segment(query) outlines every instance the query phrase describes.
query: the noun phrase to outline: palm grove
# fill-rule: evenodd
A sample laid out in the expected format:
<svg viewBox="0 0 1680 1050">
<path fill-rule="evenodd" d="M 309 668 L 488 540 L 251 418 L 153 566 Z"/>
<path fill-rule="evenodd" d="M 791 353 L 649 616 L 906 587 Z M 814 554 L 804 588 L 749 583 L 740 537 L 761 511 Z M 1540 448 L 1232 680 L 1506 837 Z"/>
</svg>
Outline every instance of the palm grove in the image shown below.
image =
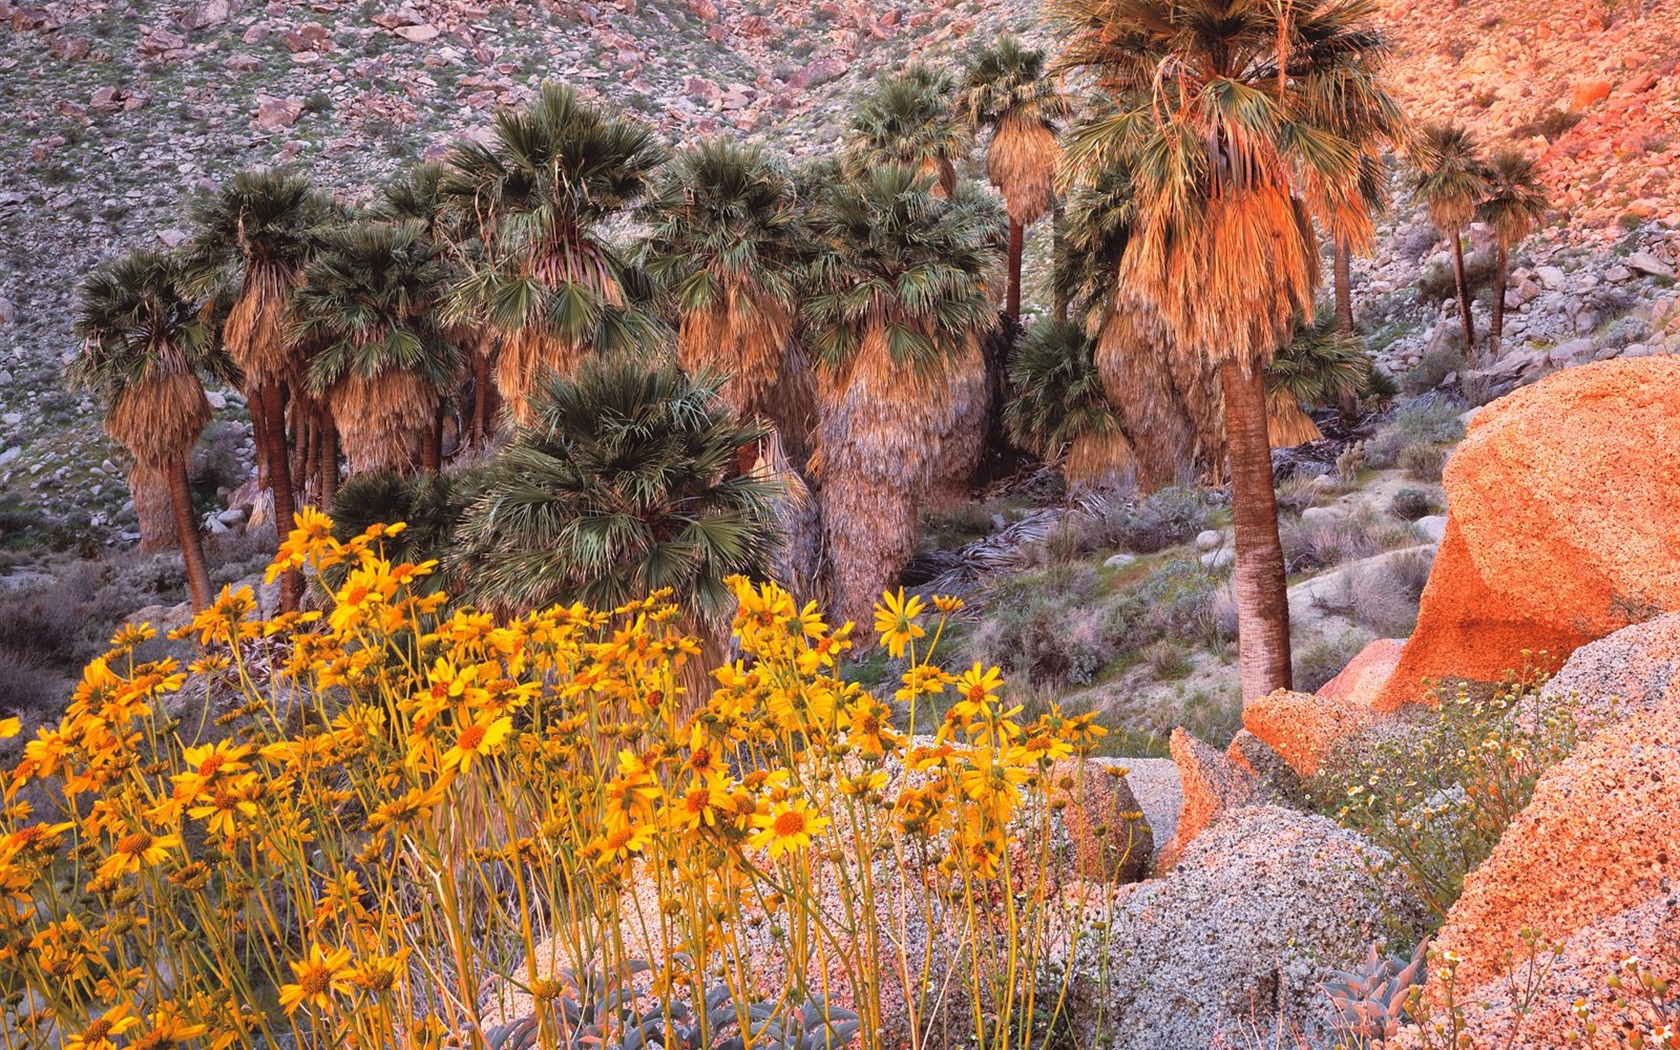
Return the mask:
<svg viewBox="0 0 1680 1050">
<path fill-rule="evenodd" d="M 1232 486 L 1241 686 L 1248 697 L 1290 684 L 1289 625 L 1269 450 L 1320 436 L 1304 406 L 1355 403 L 1372 377 L 1347 304 L 1347 255 L 1368 246 L 1387 180 L 1383 151 L 1405 148 L 1418 158 L 1414 189 L 1453 242 L 1479 207 L 1508 249 L 1537 215 L 1531 172 L 1519 158 L 1465 159 L 1451 134 L 1411 135 L 1381 83 L 1383 49 L 1368 0 L 1058 0 L 1066 47 L 1055 60 L 1006 37 L 954 74 L 915 65 L 880 79 L 858 103 L 840 156 L 794 165 L 758 147 L 714 138 L 671 152 L 648 126 L 549 83 L 525 109 L 498 114 L 491 133 L 379 190 L 372 205 L 352 210 L 292 172 L 244 171 L 193 205 L 194 238 L 176 254 L 136 252 L 101 269 L 82 288 L 76 380 L 105 396 L 109 433 L 132 452 L 135 501 L 168 506 L 196 606 L 211 599 L 185 465 L 211 414 L 201 380 L 236 382 L 250 404 L 259 478 L 283 524 L 302 506 L 326 507 L 347 531 L 377 520 L 410 522 L 397 555 L 440 558 L 451 593 L 507 613 L 565 599 L 609 605 L 671 587 L 703 639 L 726 636 L 729 575 L 776 576 L 844 618 L 861 619 L 914 553 L 918 510 L 966 498 L 988 448 L 1003 443 L 1060 464 L 1072 486 L 1156 488 L 1196 480 Z M 1020 324 L 1026 231 L 1052 215 L 1054 251 L 1042 279 L 1053 316 Z M 1334 257 L 1339 312 L 1317 308 L 1321 250 Z M 988 189 L 959 176 L 982 144 Z M 282 606 L 298 608 L 301 580 L 283 580 Z"/>
</svg>

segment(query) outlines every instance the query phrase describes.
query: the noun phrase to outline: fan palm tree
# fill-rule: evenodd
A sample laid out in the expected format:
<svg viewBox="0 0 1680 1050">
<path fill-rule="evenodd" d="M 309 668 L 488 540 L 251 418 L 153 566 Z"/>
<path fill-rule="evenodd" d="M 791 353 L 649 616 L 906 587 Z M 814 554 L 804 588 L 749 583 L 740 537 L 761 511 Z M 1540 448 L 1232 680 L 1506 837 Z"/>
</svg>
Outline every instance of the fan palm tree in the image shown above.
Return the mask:
<svg viewBox="0 0 1680 1050">
<path fill-rule="evenodd" d="M 1050 322 L 1035 323 L 1009 357 L 1010 380 L 1020 393 L 1004 410 L 1004 421 L 1012 440 L 1048 461 L 1067 454 L 1061 469 L 1070 486 L 1076 489 L 1116 488 L 1132 478 L 1136 467 L 1131 446 L 1120 419 L 1107 398 L 1093 358 L 1094 342 L 1078 324 Z"/>
<path fill-rule="evenodd" d="M 1058 297 L 1069 303 L 1094 339 L 1094 362 L 1109 402 L 1130 440 L 1137 484 L 1144 493 L 1183 483 L 1199 473 L 1217 474 L 1221 469 L 1213 450 L 1221 447 L 1216 398 L 1209 396 L 1200 355 L 1183 353 L 1153 304 L 1123 289 L 1118 278 L 1121 263 L 1131 239 L 1133 218 L 1131 174 L 1124 166 L 1112 165 L 1075 189 L 1070 195 L 1064 215 L 1063 249 L 1056 262 L 1053 278 Z"/>
<path fill-rule="evenodd" d="M 211 583 L 190 494 L 188 464 L 192 449 L 213 415 L 198 373 L 219 368 L 213 335 L 198 317 L 198 304 L 183 295 L 182 271 L 176 258 L 141 250 L 100 268 L 82 284 L 74 326 L 85 344 L 69 370 L 72 380 L 104 397 L 107 432 L 134 455 L 131 488 L 166 483 L 194 610 L 202 610 L 211 603 Z"/>
<path fill-rule="evenodd" d="M 1474 216 L 1476 208 L 1489 194 L 1489 173 L 1473 134 L 1461 126 L 1450 124 L 1429 124 L 1422 129 L 1413 148 L 1411 186 L 1413 193 L 1424 203 L 1430 222 L 1450 241 L 1458 301 L 1467 358 L 1472 359 L 1477 351 L 1463 248 L 1463 232 Z"/>
<path fill-rule="evenodd" d="M 969 145 L 964 126 L 949 102 L 956 90 L 951 78 L 916 62 L 899 75 L 879 78 L 860 104 L 852 120 L 846 148 L 846 168 L 853 177 L 890 166 L 902 166 L 932 178 L 934 194 L 949 198 L 956 190 L 955 161 Z"/>
<path fill-rule="evenodd" d="M 1290 342 L 1278 350 L 1266 369 L 1267 392 L 1272 413 L 1274 430 L 1291 424 L 1302 441 L 1315 440 L 1323 436 L 1301 406 L 1341 406 L 1356 402 L 1371 380 L 1374 364 L 1362 340 L 1342 327 L 1337 309 L 1320 309 L 1310 323 L 1299 326 Z M 1293 424 L 1282 422 L 1299 417 Z M 1274 446 L 1280 443 L 1274 434 Z"/>
<path fill-rule="evenodd" d="M 728 631 L 735 604 L 725 580 L 736 573 L 764 580 L 777 542 L 774 505 L 780 494 L 775 481 L 734 470 L 739 450 L 764 438 L 765 425 L 737 419 L 719 399 L 716 378 L 690 378 L 672 362 L 651 369 L 639 360 L 617 355 L 587 361 L 571 380 L 552 373 L 538 382 L 532 401 L 532 418 L 482 470 L 478 493 L 459 528 L 459 559 L 470 600 L 506 612 L 577 600 L 607 610 L 665 587 L 713 644 L 712 657 Z"/>
<path fill-rule="evenodd" d="M 382 469 L 408 474 L 421 467 L 434 472 L 440 468 L 439 410 L 443 393 L 461 370 L 461 354 L 438 330 L 436 312 L 445 272 L 440 249 L 417 223 L 390 223 L 364 220 L 330 234 L 304 271 L 304 282 L 293 295 L 297 339 L 319 346 L 309 368 L 308 383 L 313 393 L 324 399 L 345 442 L 351 475 Z"/>
<path fill-rule="evenodd" d="M 420 223 L 426 237 L 443 247 L 447 273 L 446 281 L 452 288 L 475 264 L 482 243 L 468 234 L 469 222 L 453 207 L 454 201 L 443 189 L 449 171 L 441 163 L 423 162 L 383 187 L 381 199 L 372 207 L 373 214 L 383 219 Z M 469 359 L 472 387 L 472 405 L 465 409 L 471 438 L 482 446 L 492 433 L 497 404 L 493 372 L 496 344 L 495 335 L 487 326 L 439 317 L 439 326 L 444 338 L 464 352 Z"/>
<path fill-rule="evenodd" d="M 305 178 L 276 171 L 244 171 L 196 203 L 193 212 L 194 235 L 187 254 L 194 285 L 204 289 L 221 283 L 229 288 L 232 301 L 222 332 L 223 344 L 242 377 L 252 414 L 260 467 L 272 495 L 276 526 L 282 537 L 291 526 L 295 502 L 286 426 L 288 389 L 298 379 L 299 363 L 288 317 L 290 297 L 317 242 L 321 225 L 332 216 L 332 203 Z M 281 603 L 284 610 L 296 609 L 302 579 L 294 572 L 282 577 Z"/>
<path fill-rule="evenodd" d="M 742 418 L 768 421 L 780 431 L 783 447 L 795 463 L 804 464 L 814 423 L 814 387 L 810 367 L 796 330 L 799 286 L 810 254 L 808 233 L 791 173 L 761 151 L 713 138 L 678 156 L 670 178 L 643 211 L 650 228 L 644 248 L 644 265 L 649 276 L 666 285 L 677 315 L 677 359 L 692 375 L 704 371 L 725 377 L 721 395 Z"/>
<path fill-rule="evenodd" d="M 547 370 L 570 376 L 588 353 L 647 345 L 658 328 L 647 308 L 645 283 L 606 241 L 602 227 L 646 195 L 665 154 L 648 125 L 591 107 L 569 88 L 546 82 L 530 107 L 497 113 L 489 146 L 465 140 L 452 149 L 441 191 L 452 200 L 482 245 L 482 255 L 461 285 L 450 319 L 478 321 L 496 335 L 500 343 L 496 368 L 498 389 L 519 424 L 535 419 L 530 394 Z"/>
<path fill-rule="evenodd" d="M 1476 209 L 1476 216 L 1493 230 L 1497 248 L 1497 264 L 1494 276 L 1492 312 L 1488 343 L 1489 358 L 1496 361 L 1500 354 L 1504 321 L 1505 295 L 1509 274 L 1509 251 L 1533 232 L 1546 213 L 1548 204 L 1533 160 L 1517 149 L 1501 149 L 1494 154 L 1487 170 L 1487 195 Z"/>
<path fill-rule="evenodd" d="M 1056 197 L 1055 179 L 1061 152 L 1056 136 L 1057 122 L 1067 116 L 1071 108 L 1053 80 L 1044 75 L 1045 52 L 1024 47 L 1014 36 L 1007 36 L 980 53 L 969 69 L 959 104 L 972 127 L 990 126 L 993 134 L 986 153 L 987 177 L 1003 196 L 1009 219 L 1008 278 L 1006 313 L 1013 319 L 1020 315 L 1021 273 L 1025 230 L 1042 218 Z"/>
<path fill-rule="evenodd" d="M 856 620 L 863 617 L 913 553 L 917 509 L 937 479 L 964 486 L 977 465 L 987 408 L 987 384 L 979 337 L 994 321 L 995 251 L 1003 236 L 1003 216 L 989 200 L 964 191 L 949 199 L 934 197 L 932 177 L 895 164 L 834 187 L 817 203 L 812 219 L 818 252 L 805 305 L 818 363 L 819 433 L 824 526 L 833 558 L 838 615 Z"/>
<path fill-rule="evenodd" d="M 1123 157 L 1131 168 L 1135 219 L 1120 271 L 1121 283 L 1155 305 L 1178 342 L 1217 364 L 1232 486 L 1236 549 L 1235 590 L 1239 616 L 1239 670 L 1244 697 L 1290 686 L 1289 609 L 1270 458 L 1265 364 L 1289 338 L 1297 317 L 1311 311 L 1318 279 L 1315 216 L 1330 230 L 1356 231 L 1370 222 L 1369 205 L 1360 192 L 1360 147 L 1339 135 L 1333 113 L 1337 72 L 1366 65 L 1381 48 L 1371 0 L 1281 0 L 1274 4 L 1234 4 L 1226 0 L 1057 0 L 1072 33 L 1062 64 L 1087 71 L 1117 108 L 1080 129 L 1067 146 L 1071 170 L 1096 173 Z"/>
</svg>

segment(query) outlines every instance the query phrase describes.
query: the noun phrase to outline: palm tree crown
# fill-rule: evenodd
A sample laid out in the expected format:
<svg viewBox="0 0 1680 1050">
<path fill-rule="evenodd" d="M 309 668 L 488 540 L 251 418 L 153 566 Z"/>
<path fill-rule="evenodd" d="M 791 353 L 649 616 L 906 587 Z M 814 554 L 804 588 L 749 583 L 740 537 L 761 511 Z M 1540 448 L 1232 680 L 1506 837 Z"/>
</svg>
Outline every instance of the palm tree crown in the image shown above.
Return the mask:
<svg viewBox="0 0 1680 1050">
<path fill-rule="evenodd" d="M 379 467 L 402 469 L 413 466 L 421 437 L 432 426 L 441 393 L 459 373 L 463 356 L 439 331 L 436 311 L 445 273 L 441 247 L 426 237 L 422 224 L 362 221 L 329 235 L 321 252 L 305 269 L 305 280 L 294 296 L 297 339 L 318 347 L 310 366 L 309 383 L 314 393 L 326 397 L 346 438 L 354 472 Z"/>
<path fill-rule="evenodd" d="M 1477 205 L 1487 197 L 1489 189 L 1489 171 L 1481 157 L 1479 144 L 1472 132 L 1462 126 L 1451 124 L 1429 124 L 1422 129 L 1414 145 L 1411 190 L 1425 204 L 1431 223 L 1450 236 L 1463 229 L 1473 219 Z"/>
<path fill-rule="evenodd" d="M 84 348 L 68 369 L 71 382 L 98 393 L 106 403 L 106 427 L 111 436 L 130 450 L 136 461 L 129 481 L 138 503 L 150 492 L 167 485 L 178 546 L 182 552 L 195 609 L 208 605 L 210 585 L 188 485 L 187 464 L 193 447 L 213 415 L 199 379 L 199 372 L 230 373 L 208 326 L 201 322 L 199 306 L 183 294 L 183 271 L 177 258 L 149 251 L 138 251 L 96 270 L 81 286 L 74 328 L 84 339 Z"/>
<path fill-rule="evenodd" d="M 898 76 L 880 78 L 860 105 L 851 123 L 847 152 L 847 168 L 855 175 L 891 166 L 904 166 L 935 177 L 936 192 L 948 196 L 954 192 L 956 183 L 955 162 L 969 144 L 963 125 L 949 102 L 956 88 L 948 76 L 915 63 Z"/>
<path fill-rule="evenodd" d="M 524 610 L 573 600 L 608 609 L 663 588 L 673 588 L 677 601 L 713 628 L 725 625 L 734 605 L 724 579 L 737 573 L 765 579 L 776 542 L 774 504 L 780 485 L 764 478 L 740 475 L 732 468 L 739 449 L 763 437 L 762 425 L 738 421 L 717 398 L 716 379 L 688 377 L 671 363 L 650 370 L 638 360 L 617 356 L 587 361 L 573 380 L 551 375 L 540 382 L 534 419 L 484 471 L 481 492 L 462 523 L 463 564 L 470 565 L 470 597 L 493 607 Z"/>
<path fill-rule="evenodd" d="M 648 125 L 591 107 L 569 88 L 548 82 L 529 108 L 497 114 L 491 145 L 463 142 L 453 148 L 441 189 L 465 218 L 468 230 L 483 243 L 483 256 L 460 286 L 454 313 L 482 321 L 503 338 L 497 381 L 519 420 L 529 421 L 532 386 L 545 370 L 573 371 L 584 353 L 647 345 L 658 326 L 646 308 L 645 282 L 607 242 L 601 226 L 647 194 L 665 154 Z"/>
<path fill-rule="evenodd" d="M 1024 226 L 1035 222 L 1048 208 L 1054 195 L 1054 179 L 1059 153 L 1054 136 L 1059 122 L 1072 112 L 1068 100 L 1045 72 L 1046 56 L 1042 50 L 1025 48 L 1016 37 L 1006 36 L 979 53 L 969 70 L 957 104 L 973 127 L 989 126 L 994 129 L 993 143 L 987 153 L 988 177 L 1002 192 L 1010 217 Z"/>
</svg>

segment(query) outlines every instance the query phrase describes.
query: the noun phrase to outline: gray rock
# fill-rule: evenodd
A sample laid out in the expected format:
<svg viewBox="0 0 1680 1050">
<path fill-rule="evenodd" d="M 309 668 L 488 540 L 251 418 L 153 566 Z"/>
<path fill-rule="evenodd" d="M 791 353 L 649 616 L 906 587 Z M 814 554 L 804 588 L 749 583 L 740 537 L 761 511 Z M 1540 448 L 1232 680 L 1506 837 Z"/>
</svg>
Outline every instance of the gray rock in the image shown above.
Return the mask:
<svg viewBox="0 0 1680 1050">
<path fill-rule="evenodd" d="M 1554 700 L 1572 697 L 1583 715 L 1594 722 L 1657 709 L 1680 670 L 1680 613 L 1669 613 L 1637 625 L 1626 627 L 1576 650 L 1540 692 L 1543 698 Z"/>
<path fill-rule="evenodd" d="M 1270 805 L 1231 810 L 1193 840 L 1175 869 L 1167 876 L 1143 884 L 1120 904 L 1112 935 L 1083 938 L 1078 972 L 1091 973 L 1104 955 L 1109 969 L 1105 1008 L 1107 1045 L 1128 1050 L 1206 1047 L 1222 1032 L 1247 1031 L 1250 1020 L 1269 1032 L 1281 1016 L 1311 1042 L 1332 1035 L 1321 987 L 1334 969 L 1351 969 L 1373 943 L 1393 935 L 1407 936 L 1421 927 L 1425 912 L 1399 879 L 1374 870 L 1389 860 L 1384 852 L 1329 820 Z"/>
<path fill-rule="evenodd" d="M 8 466 L 19 458 L 23 452 L 20 446 L 11 446 L 0 452 L 0 467 Z"/>
<path fill-rule="evenodd" d="M 1535 272 L 1537 277 L 1545 288 L 1552 291 L 1561 291 L 1567 286 L 1567 278 L 1563 270 L 1554 266 L 1539 266 Z"/>
<path fill-rule="evenodd" d="M 1626 265 L 1633 270 L 1648 275 L 1673 279 L 1675 275 L 1675 269 L 1647 252 L 1642 251 L 1633 254 L 1627 258 Z"/>
<path fill-rule="evenodd" d="M 1224 540 L 1223 534 L 1217 530 L 1209 529 L 1201 532 L 1195 537 L 1195 542 L 1198 549 L 1204 551 L 1209 551 L 1221 546 Z"/>
<path fill-rule="evenodd" d="M 1418 519 L 1413 523 L 1416 530 L 1430 542 L 1439 544 L 1444 537 L 1446 519 L 1445 515 L 1428 515 Z"/>
<path fill-rule="evenodd" d="M 1200 562 L 1205 569 L 1212 570 L 1219 570 L 1227 567 L 1234 563 L 1235 557 L 1234 549 L 1226 547 L 1210 551 L 1201 555 Z"/>
<path fill-rule="evenodd" d="M 1137 556 L 1129 553 L 1121 552 L 1113 555 L 1106 559 L 1104 563 L 1105 568 L 1113 569 L 1117 569 L 1125 567 L 1137 561 Z"/>
</svg>

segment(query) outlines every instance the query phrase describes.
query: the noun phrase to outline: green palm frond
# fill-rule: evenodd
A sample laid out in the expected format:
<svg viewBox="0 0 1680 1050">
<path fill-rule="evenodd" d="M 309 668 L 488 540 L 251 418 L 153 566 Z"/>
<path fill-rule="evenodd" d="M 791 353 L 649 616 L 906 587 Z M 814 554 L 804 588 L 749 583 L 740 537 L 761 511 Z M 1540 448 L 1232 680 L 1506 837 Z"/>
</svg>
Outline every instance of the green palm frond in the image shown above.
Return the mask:
<svg viewBox="0 0 1680 1050">
<path fill-rule="evenodd" d="M 665 285 L 683 313 L 712 308 L 727 289 L 750 286 L 791 304 L 809 251 L 808 233 L 793 176 L 784 164 L 754 147 L 743 147 L 715 137 L 678 156 L 669 179 L 642 209 L 642 217 L 651 224 L 642 253 L 648 275 Z"/>
<path fill-rule="evenodd" d="M 80 285 L 73 329 L 83 340 L 83 348 L 67 369 L 69 379 L 77 386 L 97 393 L 108 402 L 135 385 L 174 375 L 225 374 L 224 357 L 200 311 L 200 304 L 186 295 L 184 268 L 179 256 L 140 249 L 98 268 Z"/>
<path fill-rule="evenodd" d="M 318 243 L 321 233 L 337 216 L 335 204 L 306 177 L 278 170 L 240 171 L 220 187 L 198 198 L 191 210 L 194 234 L 185 254 L 185 273 L 191 287 L 202 292 L 216 284 L 271 269 L 289 273 L 302 266 Z"/>
<path fill-rule="evenodd" d="M 848 134 L 846 157 L 847 168 L 855 174 L 895 165 L 940 170 L 942 183 L 948 180 L 944 173 L 969 145 L 966 131 L 950 101 L 956 89 L 950 78 L 921 64 L 913 64 L 898 76 L 880 78 L 859 105 Z"/>
<path fill-rule="evenodd" d="M 1068 323 L 1041 322 L 1031 327 L 1009 359 L 1009 376 L 1018 395 L 1005 409 L 1004 420 L 1013 441 L 1042 457 L 1052 457 L 1064 446 L 1082 436 L 1107 434 L 1120 428 L 1119 419 L 1104 394 L 1101 379 L 1093 359 L 1094 342 L 1080 326 Z"/>
<path fill-rule="evenodd" d="M 1007 117 L 1031 121 L 1054 130 L 1059 122 L 1070 114 L 1072 107 L 1053 79 L 1045 75 L 1046 55 L 1042 50 L 1027 48 L 1014 35 L 1006 35 L 990 46 L 982 49 L 972 58 L 956 104 L 971 126 L 995 125 Z"/>
<path fill-rule="evenodd" d="M 385 222 L 364 220 L 327 235 L 319 254 L 305 267 L 303 284 L 293 293 L 296 340 L 319 348 L 310 365 L 309 383 L 319 393 L 350 376 L 371 380 L 390 370 L 417 374 L 435 389 L 444 389 L 463 366 L 462 352 L 442 338 L 437 325 L 437 307 L 446 274 L 441 248 L 427 237 L 421 222 Z"/>
<path fill-rule="evenodd" d="M 1477 207 L 1476 217 L 1493 229 L 1500 241 L 1508 248 L 1521 242 L 1537 227 L 1546 214 L 1549 205 L 1533 159 L 1518 150 L 1506 148 L 1496 152 L 1487 167 L 1487 195 Z"/>
<path fill-rule="evenodd" d="M 1489 194 L 1489 171 L 1481 157 L 1479 143 L 1469 130 L 1455 124 L 1429 124 L 1418 134 L 1410 159 L 1413 167 L 1409 188 L 1426 207 L 1431 221 L 1439 230 L 1450 235 L 1469 223 L 1476 208 Z"/>
<path fill-rule="evenodd" d="M 458 561 L 468 572 L 469 598 L 500 609 L 527 609 L 576 600 L 607 609 L 662 588 L 672 588 L 677 602 L 710 623 L 721 623 L 731 609 L 725 578 L 738 573 L 765 579 L 778 538 L 774 506 L 782 488 L 777 481 L 736 473 L 737 452 L 765 437 L 765 427 L 736 420 L 718 398 L 715 378 L 689 378 L 671 363 L 651 369 L 636 359 L 617 356 L 593 359 L 570 381 L 550 375 L 539 387 L 533 425 L 524 428 L 485 470 L 482 489 L 463 521 Z"/>
<path fill-rule="evenodd" d="M 1279 350 L 1265 369 L 1268 392 L 1273 399 L 1287 396 L 1300 407 L 1336 405 L 1346 398 L 1356 397 L 1367 388 L 1375 364 L 1360 337 L 1341 330 L 1332 308 L 1321 308 L 1310 323 L 1300 326 L 1291 341 Z"/>
<path fill-rule="evenodd" d="M 803 301 L 817 352 L 830 366 L 842 366 L 871 322 L 885 318 L 894 355 L 901 362 L 931 362 L 944 354 L 956 352 L 972 334 L 989 326 L 996 315 L 992 294 L 1005 227 L 1001 210 L 992 198 L 966 189 L 947 200 L 931 195 L 932 178 L 893 164 L 832 188 L 818 203 L 812 217 L 816 254 L 811 266 L 811 287 Z"/>
<path fill-rule="evenodd" d="M 1118 289 L 1120 264 L 1132 237 L 1135 209 L 1130 168 L 1116 164 L 1101 171 L 1079 186 L 1069 197 L 1062 219 L 1062 251 L 1055 259 L 1051 279 L 1056 294 L 1078 314 L 1089 318 L 1106 307 Z"/>
</svg>

